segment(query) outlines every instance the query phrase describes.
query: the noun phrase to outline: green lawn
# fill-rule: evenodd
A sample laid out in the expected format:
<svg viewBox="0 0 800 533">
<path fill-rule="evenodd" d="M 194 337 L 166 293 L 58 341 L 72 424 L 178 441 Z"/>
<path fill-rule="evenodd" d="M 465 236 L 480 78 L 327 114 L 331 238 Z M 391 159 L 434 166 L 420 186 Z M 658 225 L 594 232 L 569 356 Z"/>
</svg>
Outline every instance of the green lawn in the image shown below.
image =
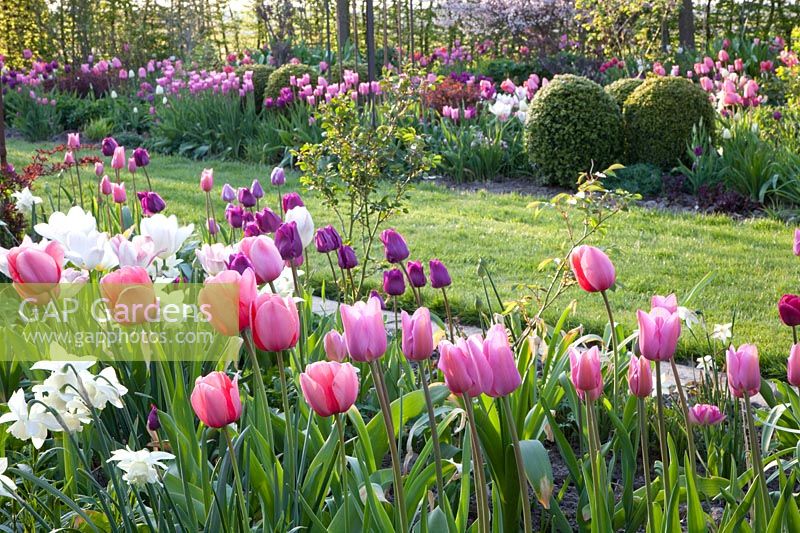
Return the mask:
<svg viewBox="0 0 800 533">
<path fill-rule="evenodd" d="M 675 291 L 680 299 L 709 272 L 715 277 L 691 306 L 703 311 L 709 324 L 730 322 L 736 313 L 735 343 L 756 342 L 761 350 L 765 374 L 782 375 L 791 342 L 791 332 L 779 322 L 776 304 L 782 293 L 797 290 L 798 259 L 792 255 L 792 229 L 778 222 L 762 219 L 735 221 L 727 217 L 658 212 L 635 208 L 611 221 L 607 238 L 594 243 L 611 250 L 621 288 L 610 296 L 619 321 L 628 329 L 636 328 L 635 309 L 649 306 L 650 295 Z M 527 293 L 517 285 L 541 282 L 543 278 L 535 269 L 542 258 L 556 254 L 566 243 L 554 213 L 544 213 L 535 219 L 529 205 L 530 195 L 454 192 L 432 184 L 420 184 L 411 194 L 410 213 L 398 216 L 393 223 L 407 238 L 414 259 L 440 258 L 448 265 L 455 284 L 451 291 L 453 307 L 467 320 L 475 318 L 475 299 L 483 293 L 475 268 L 480 257 L 488 261 L 503 298 L 514 299 Z M 216 191 L 226 181 L 235 186 L 249 185 L 255 177 L 267 183 L 270 168 L 240 163 L 212 161 L 200 162 L 154 154 L 150 170 L 158 191 L 167 201 L 169 213 L 176 214 L 182 221 L 200 223 L 204 220 L 203 200 L 198 189 L 199 172 L 205 167 L 215 168 Z M 577 299 L 577 310 L 571 321 L 597 331 L 606 320 L 600 296 L 583 294 L 577 287 L 566 294 L 560 308 Z M 11 161 L 20 168 L 27 162 L 36 145 L 14 140 L 9 145 Z M 304 193 L 304 197 L 318 227 L 332 221 L 314 196 Z M 681 351 L 686 358 L 703 355 L 703 345 L 685 333 Z M 315 279 L 323 277 L 326 265 L 311 260 Z M 441 310 L 440 296 L 427 292 L 427 303 Z M 288 186 L 297 188 L 296 178 L 291 177 Z M 222 204 L 217 204 L 217 213 L 222 213 Z"/>
</svg>

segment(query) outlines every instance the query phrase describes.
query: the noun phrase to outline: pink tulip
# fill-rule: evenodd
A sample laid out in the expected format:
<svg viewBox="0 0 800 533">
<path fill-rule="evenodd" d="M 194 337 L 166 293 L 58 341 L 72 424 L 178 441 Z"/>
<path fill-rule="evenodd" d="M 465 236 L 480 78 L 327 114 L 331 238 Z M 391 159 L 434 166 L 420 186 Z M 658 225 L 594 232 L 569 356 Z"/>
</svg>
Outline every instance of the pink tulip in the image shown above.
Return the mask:
<svg viewBox="0 0 800 533">
<path fill-rule="evenodd" d="M 651 299 L 651 308 L 659 307 L 665 309 L 671 313 L 676 313 L 678 308 L 676 294 L 672 293 L 666 296 L 654 295 Z"/>
<path fill-rule="evenodd" d="M 344 329 L 344 336 L 348 353 L 353 360 L 360 362 L 368 362 L 379 359 L 386 352 L 387 344 L 387 339 L 380 302 L 375 298 L 369 298 L 367 303 L 359 301 L 352 305 L 342 305 L 340 309 L 341 317 Z"/>
<path fill-rule="evenodd" d="M 698 404 L 691 407 L 688 412 L 688 419 L 690 424 L 702 426 L 711 426 L 716 425 L 725 420 L 726 416 L 721 412 L 717 406 L 708 404 Z"/>
<path fill-rule="evenodd" d="M 201 190 L 205 192 L 209 192 L 213 189 L 214 179 L 213 173 L 213 169 L 204 169 L 201 174 L 200 182 L 200 186 Z"/>
<path fill-rule="evenodd" d="M 145 322 L 158 320 L 158 306 L 152 281 L 145 268 L 138 266 L 125 266 L 106 275 L 100 280 L 100 288 L 105 300 L 106 306 L 112 319 L 120 324 L 125 325 L 141 324 Z"/>
<path fill-rule="evenodd" d="M 236 336 L 250 325 L 250 309 L 257 296 L 257 288 L 254 272 L 250 269 L 245 269 L 242 274 L 234 270 L 225 270 L 214 276 L 206 278 L 203 287 L 198 295 L 198 302 L 209 318 L 209 322 L 217 331 L 227 336 Z"/>
<path fill-rule="evenodd" d="M 74 155 L 72 151 L 66 151 L 64 159 L 64 163 L 67 165 L 73 165 L 75 164 L 75 160 Z"/>
<path fill-rule="evenodd" d="M 9 276 L 14 283 L 14 287 L 20 297 L 38 305 L 47 304 L 55 294 L 62 276 L 62 268 L 64 261 L 64 249 L 58 242 L 50 242 L 43 248 L 26 239 L 21 246 L 13 248 L 9 251 L 6 257 Z"/>
<path fill-rule="evenodd" d="M 261 235 L 254 237 L 247 237 L 242 240 L 239 247 L 239 251 L 245 255 L 249 259 L 252 264 L 257 280 L 259 284 L 272 282 L 279 278 L 284 268 L 285 263 L 280 254 L 273 240 L 269 237 L 265 235 Z"/>
<path fill-rule="evenodd" d="M 479 334 L 474 334 L 467 339 L 459 338 L 455 345 L 445 340 L 439 344 L 440 357 L 437 367 L 442 371 L 447 386 L 453 394 L 466 394 L 471 397 L 477 396 L 490 388 L 492 383 L 492 371 L 483 353 L 483 341 Z"/>
<path fill-rule="evenodd" d="M 752 344 L 743 344 L 736 350 L 732 345 L 729 348 L 726 355 L 727 377 L 729 389 L 735 396 L 741 398 L 745 394 L 752 396 L 758 393 L 761 385 L 761 381 L 757 347 Z"/>
<path fill-rule="evenodd" d="M 579 351 L 573 347 L 569 351 L 571 374 L 571 380 L 578 394 L 581 399 L 588 396 L 588 399 L 593 401 L 597 399 L 602 395 L 603 389 L 603 380 L 601 371 L 600 354 L 598 348 L 595 346 L 585 351 Z"/>
<path fill-rule="evenodd" d="M 96 162 L 95 165 L 95 173 L 98 178 L 102 177 L 104 174 L 104 166 L 102 162 Z"/>
<path fill-rule="evenodd" d="M 347 355 L 347 347 L 343 336 L 337 330 L 330 330 L 324 337 L 323 342 L 327 358 L 331 361 L 343 362 Z"/>
<path fill-rule="evenodd" d="M 720 50 L 718 54 L 718 59 L 721 63 L 726 64 L 729 60 L 729 54 L 724 50 Z"/>
<path fill-rule="evenodd" d="M 114 150 L 112 158 L 111 163 L 112 168 L 116 170 L 120 170 L 124 168 L 126 163 L 125 148 L 122 146 L 117 146 Z"/>
<path fill-rule="evenodd" d="M 434 349 L 434 345 L 430 313 L 428 309 L 424 307 L 420 307 L 411 316 L 403 310 L 401 315 L 402 325 L 402 352 L 408 360 L 415 361 L 421 361 L 430 358 Z"/>
<path fill-rule="evenodd" d="M 107 175 L 103 175 L 100 181 L 99 187 L 102 194 L 106 196 L 112 194 L 112 190 L 113 190 L 111 182 Z"/>
<path fill-rule="evenodd" d="M 113 201 L 116 203 L 121 204 L 126 202 L 127 198 L 124 182 L 122 183 L 113 183 L 111 186 L 111 190 Z"/>
<path fill-rule="evenodd" d="M 638 358 L 632 355 L 630 362 L 628 372 L 628 381 L 630 390 L 633 395 L 642 398 L 646 398 L 651 394 L 653 387 L 651 367 L 650 361 L 643 356 Z"/>
<path fill-rule="evenodd" d="M 483 346 L 483 353 L 491 370 L 492 380 L 490 387 L 485 391 L 489 396 L 496 397 L 506 396 L 518 388 L 521 382 L 521 377 L 512 351 L 510 346 L 505 328 L 502 324 L 496 324 L 488 330 Z"/>
<path fill-rule="evenodd" d="M 272 352 L 287 350 L 295 346 L 299 338 L 299 317 L 296 305 L 291 298 L 285 298 L 275 294 L 264 293 L 258 296 L 251 307 L 250 316 L 250 321 L 254 342 L 259 349 Z"/>
<path fill-rule="evenodd" d="M 309 364 L 300 376 L 300 386 L 307 403 L 319 415 L 325 417 L 346 412 L 355 402 L 358 395 L 359 381 L 355 368 L 351 364 L 326 361 L 321 361 Z"/>
<path fill-rule="evenodd" d="M 680 319 L 678 315 L 660 307 L 655 307 L 648 313 L 641 310 L 637 311 L 637 315 L 639 326 L 639 346 L 641 354 L 652 361 L 665 361 L 671 359 L 674 355 L 681 329 Z"/>
<path fill-rule="evenodd" d="M 128 160 L 127 168 L 130 173 L 135 173 L 137 167 L 135 159 L 131 156 Z"/>
<path fill-rule="evenodd" d="M 80 133 L 67 133 L 67 146 L 70 150 L 75 151 L 80 149 Z"/>
<path fill-rule="evenodd" d="M 794 386 L 800 387 L 800 344 L 794 344 L 791 349 L 787 364 L 787 378 L 789 383 Z"/>
<path fill-rule="evenodd" d="M 242 412 L 242 405 L 239 394 L 238 383 L 238 374 L 232 381 L 224 372 L 216 371 L 205 376 L 197 378 L 190 399 L 193 410 L 199 419 L 207 426 L 213 428 L 222 428 L 238 420 Z"/>
<path fill-rule="evenodd" d="M 608 256 L 596 247 L 582 245 L 574 249 L 570 256 L 570 262 L 572 270 L 581 288 L 588 292 L 598 292 L 608 290 L 615 282 L 615 270 L 613 265 Z"/>
<path fill-rule="evenodd" d="M 795 256 L 800 256 L 800 229 L 795 229 L 794 238 L 793 252 Z"/>
</svg>

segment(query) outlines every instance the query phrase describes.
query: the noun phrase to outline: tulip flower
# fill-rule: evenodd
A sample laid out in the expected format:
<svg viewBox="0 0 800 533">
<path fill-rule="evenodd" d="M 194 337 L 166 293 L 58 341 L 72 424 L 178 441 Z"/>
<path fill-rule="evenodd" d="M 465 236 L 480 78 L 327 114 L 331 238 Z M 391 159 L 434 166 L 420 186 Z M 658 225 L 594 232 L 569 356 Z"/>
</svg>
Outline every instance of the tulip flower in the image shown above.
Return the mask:
<svg viewBox="0 0 800 533">
<path fill-rule="evenodd" d="M 225 211 L 225 217 L 229 224 L 233 228 L 242 228 L 243 224 L 243 220 L 244 212 L 243 207 L 238 205 L 232 204 L 227 204 Z"/>
<path fill-rule="evenodd" d="M 591 400 L 595 400 L 600 397 L 603 391 L 603 380 L 601 370 L 600 355 L 598 347 L 594 346 L 588 350 L 582 351 L 572 348 L 569 350 L 569 354 L 571 371 L 571 380 L 576 390 L 581 398 L 587 397 Z"/>
<path fill-rule="evenodd" d="M 275 231 L 275 243 L 279 251 L 282 258 L 287 261 L 294 263 L 297 259 L 302 257 L 303 249 L 302 242 L 298 231 L 296 222 L 291 221 L 283 224 Z"/>
<path fill-rule="evenodd" d="M 615 284 L 615 270 L 613 265 L 607 255 L 597 248 L 591 246 L 583 245 L 575 248 L 570 255 L 570 262 L 571 268 L 581 288 L 588 292 L 599 292 L 606 291 Z"/>
<path fill-rule="evenodd" d="M 220 229 L 219 225 L 215 220 L 215 219 L 211 217 L 207 219 L 207 227 L 210 235 L 215 235 L 219 233 L 219 229 Z"/>
<path fill-rule="evenodd" d="M 227 269 L 230 270 L 235 271 L 241 274 L 246 270 L 253 270 L 253 265 L 248 256 L 241 252 L 237 252 L 230 255 L 228 260 L 226 263 Z"/>
<path fill-rule="evenodd" d="M 390 296 L 401 296 L 405 291 L 405 282 L 403 274 L 399 269 L 392 269 L 383 272 L 383 286 L 384 292 Z"/>
<path fill-rule="evenodd" d="M 299 194 L 295 192 L 291 192 L 283 195 L 282 200 L 282 208 L 284 213 L 286 213 L 292 209 L 296 207 L 303 207 L 304 204 Z"/>
<path fill-rule="evenodd" d="M 113 137 L 107 137 L 102 140 L 101 145 L 101 150 L 102 154 L 106 157 L 110 157 L 114 155 L 117 147 L 119 146 Z"/>
<path fill-rule="evenodd" d="M 232 202 L 236 197 L 236 193 L 232 187 L 227 183 L 223 185 L 221 193 L 221 199 L 226 202 Z M 211 182 L 213 184 L 213 178 Z"/>
<path fill-rule="evenodd" d="M 265 208 L 255 214 L 255 220 L 262 233 L 274 233 L 282 223 L 281 218 L 268 207 L 263 207 Z"/>
<path fill-rule="evenodd" d="M 295 222 L 297 230 L 302 246 L 303 250 L 310 245 L 314 239 L 314 225 L 313 220 L 309 211 L 305 206 L 295 206 L 285 212 L 285 223 Z"/>
<path fill-rule="evenodd" d="M 257 179 L 254 179 L 251 185 L 250 190 L 252 194 L 256 199 L 261 199 L 264 195 L 264 191 L 260 183 Z"/>
<path fill-rule="evenodd" d="M 165 209 L 166 205 L 163 199 L 157 193 L 150 191 L 142 191 L 137 193 L 144 216 L 151 216 L 159 213 Z"/>
<path fill-rule="evenodd" d="M 778 309 L 781 320 L 786 325 L 792 327 L 800 326 L 800 296 L 791 294 L 784 294 L 781 298 L 778 304 Z"/>
<path fill-rule="evenodd" d="M 334 361 L 320 361 L 309 364 L 300 376 L 300 384 L 305 400 L 318 415 L 325 417 L 346 412 L 354 404 L 358 394 L 359 380 L 355 369 L 350 363 L 341 363 Z"/>
<path fill-rule="evenodd" d="M 74 165 L 75 163 L 75 159 L 73 154 L 70 150 L 65 153 L 64 159 L 64 163 L 67 165 Z"/>
<path fill-rule="evenodd" d="M 69 150 L 76 151 L 80 149 L 80 133 L 67 133 L 67 146 Z"/>
<path fill-rule="evenodd" d="M 101 178 L 104 174 L 104 167 L 103 163 L 99 161 L 95 163 L 95 173 L 98 178 Z"/>
<path fill-rule="evenodd" d="M 402 352 L 407 359 L 411 361 L 422 361 L 431 357 L 434 349 L 434 344 L 430 312 L 426 307 L 420 307 L 411 315 L 404 311 L 401 312 L 402 335 L 402 341 L 401 346 Z"/>
<path fill-rule="evenodd" d="M 125 266 L 106 275 L 100 280 L 100 288 L 105 300 L 106 306 L 112 319 L 123 325 L 141 324 L 147 321 L 154 321 L 158 319 L 158 304 L 152 282 L 148 273 L 142 266 Z"/>
<path fill-rule="evenodd" d="M 324 336 L 323 340 L 324 348 L 329 361 L 343 362 L 347 355 L 347 350 L 344 338 L 337 330 L 331 330 Z"/>
<path fill-rule="evenodd" d="M 793 252 L 795 256 L 800 256 L 800 229 L 795 229 L 794 239 Z"/>
<path fill-rule="evenodd" d="M 134 150 L 133 155 L 134 162 L 137 167 L 145 167 L 149 164 L 150 160 L 149 154 L 145 148 L 139 147 Z"/>
<path fill-rule="evenodd" d="M 119 170 L 125 168 L 126 159 L 125 150 L 124 146 L 117 146 L 114 150 L 111 162 L 112 169 Z"/>
<path fill-rule="evenodd" d="M 241 205 L 246 208 L 254 207 L 256 204 L 256 198 L 249 189 L 245 187 L 238 188 L 238 200 Z"/>
<path fill-rule="evenodd" d="M 358 264 L 358 260 L 354 251 L 350 246 L 346 245 L 342 245 L 337 251 L 338 264 L 341 269 L 348 270 L 355 268 Z"/>
<path fill-rule="evenodd" d="M 161 426 L 158 415 L 158 409 L 155 404 L 151 404 L 151 409 L 149 413 L 148 413 L 146 426 L 149 431 L 157 431 Z"/>
<path fill-rule="evenodd" d="M 521 377 L 517 367 L 515 359 L 509 343 L 505 327 L 501 324 L 495 324 L 488 330 L 483 346 L 483 351 L 491 371 L 492 379 L 491 384 L 485 392 L 491 397 L 505 397 L 518 388 L 521 382 Z"/>
<path fill-rule="evenodd" d="M 201 172 L 200 183 L 200 187 L 203 192 L 209 193 L 213 188 L 214 180 L 213 169 L 205 169 Z"/>
<path fill-rule="evenodd" d="M 466 339 L 457 339 L 456 345 L 444 339 L 439 345 L 440 356 L 438 366 L 445 378 L 445 383 L 451 392 L 458 395 L 464 394 L 470 397 L 475 397 L 488 390 L 492 384 L 492 370 L 483 352 L 483 340 L 479 334 L 475 334 Z"/>
<path fill-rule="evenodd" d="M 381 295 L 378 291 L 374 289 L 370 291 L 369 298 L 371 300 L 373 299 L 378 302 L 378 303 L 383 311 L 387 310 L 386 304 L 385 301 Z"/>
<path fill-rule="evenodd" d="M 100 192 L 104 195 L 108 195 L 112 194 L 112 190 L 113 190 L 111 182 L 107 175 L 103 175 L 103 176 L 100 182 Z"/>
<path fill-rule="evenodd" d="M 800 387 L 800 344 L 795 343 L 791 349 L 787 364 L 787 379 L 790 384 L 797 387 Z"/>
<path fill-rule="evenodd" d="M 128 158 L 127 167 L 128 171 L 133 174 L 135 173 L 137 168 L 135 160 L 133 157 L 129 157 L 131 158 Z"/>
<path fill-rule="evenodd" d="M 451 278 L 447 269 L 441 261 L 437 259 L 433 259 L 429 261 L 429 264 L 431 287 L 435 289 L 445 288 L 451 285 Z"/>
<path fill-rule="evenodd" d="M 297 344 L 299 337 L 299 317 L 296 305 L 291 298 L 285 298 L 276 294 L 264 293 L 257 297 L 250 310 L 250 320 L 254 343 L 259 349 L 272 352 L 280 352 L 292 348 Z"/>
<path fill-rule="evenodd" d="M 212 327 L 222 334 L 228 336 L 236 336 L 246 328 L 250 326 L 250 309 L 258 294 L 255 276 L 251 269 L 245 269 L 242 273 L 232 270 L 225 270 L 213 276 L 207 277 L 198 295 L 198 303 L 206 314 Z"/>
<path fill-rule="evenodd" d="M 275 167 L 271 173 L 270 179 L 273 186 L 281 186 L 285 184 L 285 173 L 283 167 Z"/>
<path fill-rule="evenodd" d="M 407 266 L 408 274 L 411 285 L 416 288 L 420 288 L 425 286 L 427 281 L 423 267 L 422 263 L 419 261 L 408 261 Z"/>
<path fill-rule="evenodd" d="M 678 306 L 676 295 L 673 293 L 666 296 L 654 295 L 651 299 L 651 308 L 660 307 L 665 309 L 671 313 L 677 312 Z"/>
<path fill-rule="evenodd" d="M 387 338 L 380 302 L 373 298 L 369 298 L 367 303 L 358 301 L 353 305 L 341 305 L 340 310 L 344 331 L 344 336 L 348 354 L 354 360 L 360 362 L 370 362 L 378 359 L 385 354 L 387 346 Z"/>
<path fill-rule="evenodd" d="M 238 375 L 232 380 L 223 372 L 217 371 L 196 379 L 195 386 L 192 392 L 190 400 L 193 409 L 198 418 L 207 426 L 213 428 L 222 428 L 238 420 L 242 412 L 242 408 L 237 381 Z"/>
<path fill-rule="evenodd" d="M 628 372 L 628 383 L 631 394 L 639 398 L 646 398 L 651 394 L 653 387 L 653 381 L 650 361 L 644 357 L 631 356 Z"/>
<path fill-rule="evenodd" d="M 410 253 L 407 245 L 402 235 L 392 228 L 390 228 L 383 231 L 380 236 L 380 239 L 384 246 L 385 257 L 389 263 L 399 263 L 407 259 Z"/>
<path fill-rule="evenodd" d="M 11 248 L 6 256 L 8 274 L 14 283 L 15 288 L 22 298 L 31 298 L 36 304 L 46 304 L 50 299 L 50 294 L 56 290 L 61 279 L 65 252 L 63 247 L 59 242 L 51 241 L 42 248 L 41 245 L 34 245 L 27 237 L 21 246 Z"/>
<path fill-rule="evenodd" d="M 265 235 L 255 237 L 249 237 L 242 240 L 239 247 L 240 252 L 247 256 L 252 266 L 259 284 L 272 282 L 279 278 L 284 268 L 284 261 L 273 240 Z"/>
<path fill-rule="evenodd" d="M 761 386 L 761 378 L 760 373 L 757 347 L 752 344 L 743 344 L 736 350 L 732 345 L 728 349 L 726 355 L 727 378 L 729 389 L 733 395 L 741 399 L 745 394 L 749 397 L 757 394 Z"/>
<path fill-rule="evenodd" d="M 708 404 L 696 404 L 689 409 L 689 417 L 691 424 L 701 426 L 711 426 L 716 425 L 724 421 L 726 417 L 717 406 Z"/>
<path fill-rule="evenodd" d="M 114 202 L 118 204 L 122 204 L 127 201 L 127 197 L 124 182 L 120 183 L 113 183 L 111 192 L 112 196 Z"/>
<path fill-rule="evenodd" d="M 641 310 L 637 311 L 639 327 L 639 346 L 641 354 L 652 361 L 666 361 L 671 359 L 674 355 L 681 329 L 680 319 L 677 313 L 671 313 L 662 307 L 654 307 L 649 314 Z"/>
<path fill-rule="evenodd" d="M 342 244 L 342 240 L 338 232 L 331 224 L 317 230 L 315 237 L 315 244 L 316 248 L 319 253 L 327 253 L 332 252 L 340 248 Z"/>
</svg>

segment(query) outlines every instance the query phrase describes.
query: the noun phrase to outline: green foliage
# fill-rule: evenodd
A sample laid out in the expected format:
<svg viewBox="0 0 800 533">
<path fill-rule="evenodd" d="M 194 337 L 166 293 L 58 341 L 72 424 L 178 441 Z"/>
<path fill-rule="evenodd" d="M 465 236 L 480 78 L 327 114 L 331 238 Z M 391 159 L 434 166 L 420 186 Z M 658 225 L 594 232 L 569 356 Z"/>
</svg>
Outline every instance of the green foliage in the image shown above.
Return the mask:
<svg viewBox="0 0 800 533">
<path fill-rule="evenodd" d="M 50 92 L 39 96 L 47 99 L 49 103 L 43 104 L 38 102 L 29 96 L 27 91 L 9 93 L 8 98 L 10 111 L 8 118 L 13 127 L 19 131 L 27 141 L 43 141 L 53 137 L 61 132 L 61 115 L 56 105 L 51 105 L 51 102 L 55 102 L 56 93 Z"/>
<path fill-rule="evenodd" d="M 259 64 L 243 65 L 237 68 L 237 75 L 241 77 L 248 71 L 252 71 L 253 92 L 256 110 L 260 111 L 263 104 L 264 97 L 267 84 L 271 75 L 276 69 L 269 65 Z"/>
<path fill-rule="evenodd" d="M 277 98 L 282 88 L 290 86 L 290 78 L 293 76 L 299 78 L 307 74 L 314 76 L 315 70 L 311 67 L 304 64 L 293 64 L 289 63 L 280 67 L 270 74 L 264 93 L 265 97 Z"/>
<path fill-rule="evenodd" d="M 686 79 L 675 77 L 654 77 L 648 79 L 627 98 L 624 108 L 625 140 L 628 153 L 626 158 L 631 162 L 643 162 L 655 164 L 667 170 L 678 164 L 685 155 L 685 148 L 691 138 L 693 127 L 701 121 L 713 139 L 716 121 L 716 113 L 706 94 L 700 87 Z"/>
<path fill-rule="evenodd" d="M 614 175 L 607 176 L 603 184 L 610 189 L 621 189 L 626 191 L 644 196 L 654 196 L 659 194 L 663 191 L 662 172 L 660 168 L 653 165 L 645 164 L 635 164 L 615 171 Z"/>
<path fill-rule="evenodd" d="M 617 160 L 621 153 L 622 137 L 621 113 L 613 99 L 602 87 L 588 79 L 571 75 L 558 75 L 538 93 L 529 106 L 525 134 L 525 141 L 530 162 L 547 182 L 573 188 L 578 174 L 591 169 L 604 168 Z"/>
<path fill-rule="evenodd" d="M 720 182 L 724 174 L 724 168 L 716 148 L 701 121 L 693 127 L 691 139 L 686 148 L 685 162 L 680 164 L 677 169 L 686 179 L 691 193 L 696 194 L 705 185 L 712 185 Z"/>
<path fill-rule="evenodd" d="M 87 139 L 91 141 L 99 141 L 113 133 L 113 125 L 110 119 L 106 118 L 97 118 L 92 120 L 87 124 L 85 126 L 82 132 Z"/>
<path fill-rule="evenodd" d="M 626 99 L 645 81 L 639 78 L 621 78 L 606 86 L 605 87 L 605 91 L 613 97 L 622 112 Z"/>
<path fill-rule="evenodd" d="M 343 71 L 349 70 L 358 73 L 360 82 L 366 82 L 368 79 L 368 67 L 365 61 L 359 61 L 358 65 L 356 65 L 355 61 L 350 60 L 342 61 Z M 338 66 L 334 64 L 329 67 L 330 70 L 328 78 L 330 82 L 336 83 L 340 83 Z M 376 78 L 380 78 L 380 65 L 377 66 Z"/>
<path fill-rule="evenodd" d="M 493 59 L 482 65 L 480 71 L 487 76 L 499 84 L 506 79 L 511 79 L 514 83 L 519 85 L 526 80 L 533 73 L 539 73 L 540 67 L 534 63 L 526 62 L 520 62 L 509 59 Z"/>
</svg>

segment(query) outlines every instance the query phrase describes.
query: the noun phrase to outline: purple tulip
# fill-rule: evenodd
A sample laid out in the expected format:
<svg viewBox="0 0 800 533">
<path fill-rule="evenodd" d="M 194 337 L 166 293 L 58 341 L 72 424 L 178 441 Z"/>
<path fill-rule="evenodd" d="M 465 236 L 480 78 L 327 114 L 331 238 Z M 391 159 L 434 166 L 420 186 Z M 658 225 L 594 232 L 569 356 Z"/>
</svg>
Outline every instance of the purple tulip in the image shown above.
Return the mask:
<svg viewBox="0 0 800 533">
<path fill-rule="evenodd" d="M 229 224 L 234 228 L 241 228 L 243 223 L 243 207 L 233 204 L 228 204 L 225 211 L 225 217 Z"/>
<path fill-rule="evenodd" d="M 384 246 L 385 257 L 389 263 L 398 263 L 407 259 L 410 253 L 407 245 L 403 237 L 394 228 L 390 228 L 383 231 L 380 236 L 381 241 Z"/>
<path fill-rule="evenodd" d="M 257 199 L 261 199 L 264 195 L 264 191 L 259 181 L 256 178 L 252 183 L 250 189 L 253 196 Z"/>
<path fill-rule="evenodd" d="M 222 188 L 221 197 L 222 201 L 227 202 L 232 202 L 236 197 L 236 193 L 230 184 L 226 183 Z"/>
<path fill-rule="evenodd" d="M 150 191 L 137 192 L 143 213 L 147 216 L 150 216 L 159 213 L 165 209 L 166 205 L 164 200 L 157 193 Z"/>
<path fill-rule="evenodd" d="M 342 241 L 340 236 L 337 231 L 332 225 L 328 225 L 328 226 L 318 229 L 315 236 L 315 243 L 317 251 L 321 253 L 328 253 L 336 250 L 341 247 Z"/>
<path fill-rule="evenodd" d="M 241 253 L 235 253 L 230 256 L 228 261 L 226 264 L 228 270 L 232 270 L 236 271 L 240 274 L 243 274 L 248 268 L 253 269 L 253 266 L 250 260 L 245 254 Z"/>
<path fill-rule="evenodd" d="M 244 233 L 245 237 L 254 237 L 258 236 L 262 233 L 259 226 L 257 222 L 253 221 L 254 222 L 248 222 L 244 227 Z"/>
<path fill-rule="evenodd" d="M 256 205 L 256 198 L 250 190 L 249 188 L 243 187 L 238 189 L 238 200 L 244 207 L 248 208 L 252 207 Z"/>
<path fill-rule="evenodd" d="M 418 288 L 424 287 L 427 281 L 422 263 L 419 261 L 409 261 L 407 264 L 408 275 L 412 286 Z"/>
<path fill-rule="evenodd" d="M 107 137 L 102 140 L 101 147 L 102 154 L 107 157 L 113 156 L 116 149 L 118 145 L 116 141 L 113 137 Z"/>
<path fill-rule="evenodd" d="M 342 269 L 348 270 L 353 268 L 358 265 L 358 261 L 356 255 L 354 251 L 349 245 L 343 245 L 337 250 L 338 264 Z"/>
<path fill-rule="evenodd" d="M 451 285 L 451 278 L 447 269 L 441 261 L 437 259 L 433 259 L 429 261 L 430 279 L 431 287 L 435 289 L 444 288 Z"/>
<path fill-rule="evenodd" d="M 161 426 L 158 416 L 158 410 L 155 404 L 151 404 L 151 409 L 148 415 L 147 420 L 147 429 L 151 431 L 157 431 Z"/>
<path fill-rule="evenodd" d="M 285 213 L 295 207 L 304 206 L 304 204 L 299 194 L 295 192 L 291 192 L 283 195 L 282 202 L 283 212 Z"/>
<path fill-rule="evenodd" d="M 379 303 L 382 310 L 386 310 L 387 309 L 385 301 L 378 291 L 377 291 L 373 289 L 370 293 L 369 299 L 376 299 Z"/>
<path fill-rule="evenodd" d="M 282 223 L 282 219 L 267 206 L 263 210 L 255 214 L 255 219 L 262 233 L 274 233 Z"/>
<path fill-rule="evenodd" d="M 273 186 L 282 186 L 285 182 L 285 173 L 283 167 L 275 167 L 272 171 L 270 176 L 271 182 Z"/>
<path fill-rule="evenodd" d="M 208 230 L 210 235 L 216 235 L 219 231 L 219 226 L 215 220 L 214 218 L 208 218 L 207 223 Z"/>
<path fill-rule="evenodd" d="M 303 247 L 296 223 L 293 221 L 281 225 L 275 232 L 275 243 L 282 258 L 287 261 L 293 261 L 302 256 Z"/>
<path fill-rule="evenodd" d="M 148 165 L 150 161 L 150 156 L 146 149 L 139 147 L 134 150 L 133 155 L 134 160 L 137 167 L 144 167 Z"/>
<path fill-rule="evenodd" d="M 383 276 L 383 288 L 385 293 L 391 296 L 401 296 L 405 291 L 405 283 L 404 276 L 401 270 L 395 268 L 390 270 L 384 271 Z"/>
</svg>

